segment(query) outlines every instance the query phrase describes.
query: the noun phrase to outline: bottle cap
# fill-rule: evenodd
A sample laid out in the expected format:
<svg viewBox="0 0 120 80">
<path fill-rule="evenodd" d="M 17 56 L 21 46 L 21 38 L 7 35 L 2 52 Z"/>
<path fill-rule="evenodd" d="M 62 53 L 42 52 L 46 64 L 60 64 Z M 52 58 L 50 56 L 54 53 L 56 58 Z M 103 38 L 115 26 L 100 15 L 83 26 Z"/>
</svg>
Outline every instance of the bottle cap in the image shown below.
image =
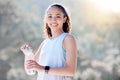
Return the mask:
<svg viewBox="0 0 120 80">
<path fill-rule="evenodd" d="M 30 48 L 28 46 L 27 50 L 30 52 Z"/>
</svg>

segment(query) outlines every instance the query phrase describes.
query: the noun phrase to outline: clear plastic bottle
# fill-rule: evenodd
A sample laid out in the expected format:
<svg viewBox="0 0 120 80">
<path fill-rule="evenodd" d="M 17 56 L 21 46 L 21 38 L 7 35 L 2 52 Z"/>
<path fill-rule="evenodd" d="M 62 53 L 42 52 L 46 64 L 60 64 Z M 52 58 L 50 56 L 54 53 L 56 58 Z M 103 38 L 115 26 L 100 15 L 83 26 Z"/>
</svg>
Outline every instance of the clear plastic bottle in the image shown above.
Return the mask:
<svg viewBox="0 0 120 80">
<path fill-rule="evenodd" d="M 28 52 L 25 56 L 25 65 L 28 60 L 33 60 L 34 58 L 34 54 L 31 52 L 29 47 L 27 48 Z M 27 67 L 25 71 L 26 71 L 26 74 L 31 75 L 35 75 L 37 73 L 33 70 L 31 69 L 27 69 Z"/>
</svg>

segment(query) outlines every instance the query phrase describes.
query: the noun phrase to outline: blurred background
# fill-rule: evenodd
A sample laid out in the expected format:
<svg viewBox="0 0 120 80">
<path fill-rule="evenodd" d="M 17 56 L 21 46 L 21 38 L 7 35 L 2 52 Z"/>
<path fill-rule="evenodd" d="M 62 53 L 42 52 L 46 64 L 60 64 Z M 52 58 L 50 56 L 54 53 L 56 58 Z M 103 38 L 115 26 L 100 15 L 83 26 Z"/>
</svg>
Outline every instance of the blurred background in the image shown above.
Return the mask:
<svg viewBox="0 0 120 80">
<path fill-rule="evenodd" d="M 44 13 L 46 9 L 50 4 L 55 3 L 60 3 L 64 5 L 68 10 L 70 14 L 71 18 L 72 26 L 72 30 L 71 34 L 75 36 L 76 38 L 78 48 L 77 55 L 78 62 L 77 63 L 77 70 L 73 80 L 120 80 L 120 4 L 120 0 L 59 0 L 61 1 L 53 0 L 0 0 L 0 80 L 36 80 L 37 75 L 31 76 L 26 75 L 23 65 L 24 61 L 24 56 L 22 52 L 20 52 L 20 48 L 22 45 L 26 43 L 30 44 L 34 48 L 34 52 L 36 51 L 40 44 L 43 40 L 43 21 Z"/>
</svg>

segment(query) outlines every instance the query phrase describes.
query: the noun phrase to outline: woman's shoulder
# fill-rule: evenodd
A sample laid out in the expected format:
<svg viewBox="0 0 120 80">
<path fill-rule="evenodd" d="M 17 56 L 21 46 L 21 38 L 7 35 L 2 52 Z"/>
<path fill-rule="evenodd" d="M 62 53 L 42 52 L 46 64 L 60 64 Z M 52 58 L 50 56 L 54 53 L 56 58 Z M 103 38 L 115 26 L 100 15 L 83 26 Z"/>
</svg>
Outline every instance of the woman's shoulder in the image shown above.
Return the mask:
<svg viewBox="0 0 120 80">
<path fill-rule="evenodd" d="M 66 51 L 67 48 L 74 47 L 76 46 L 76 40 L 74 36 L 70 34 L 67 34 L 65 38 L 64 39 L 63 43 L 63 47 Z"/>
<path fill-rule="evenodd" d="M 75 36 L 71 34 L 67 33 L 66 38 L 65 36 L 65 40 L 74 39 L 75 39 Z"/>
<path fill-rule="evenodd" d="M 76 42 L 76 40 L 74 36 L 68 33 L 65 37 L 64 39 L 64 43 L 69 43 Z"/>
</svg>

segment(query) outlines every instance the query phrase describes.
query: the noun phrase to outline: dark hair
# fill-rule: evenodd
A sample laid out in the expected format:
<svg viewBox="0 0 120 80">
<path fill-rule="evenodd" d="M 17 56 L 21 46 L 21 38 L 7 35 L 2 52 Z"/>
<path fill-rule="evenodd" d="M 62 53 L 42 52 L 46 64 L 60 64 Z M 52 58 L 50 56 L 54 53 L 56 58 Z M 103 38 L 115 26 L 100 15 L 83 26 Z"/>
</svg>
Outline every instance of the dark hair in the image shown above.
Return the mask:
<svg viewBox="0 0 120 80">
<path fill-rule="evenodd" d="M 67 12 L 63 6 L 59 4 L 53 4 L 49 6 L 46 11 L 45 15 L 46 15 L 47 11 L 52 7 L 56 7 L 60 9 L 61 9 L 62 13 L 63 11 L 64 17 L 66 17 L 66 20 L 64 24 L 63 22 L 63 27 L 62 27 L 64 32 L 67 33 L 71 32 L 70 31 L 70 18 Z M 49 38 L 50 37 L 52 37 L 51 29 L 50 28 L 44 20 L 44 32 L 45 36 Z M 45 21 L 45 16 L 44 18 Z"/>
</svg>

